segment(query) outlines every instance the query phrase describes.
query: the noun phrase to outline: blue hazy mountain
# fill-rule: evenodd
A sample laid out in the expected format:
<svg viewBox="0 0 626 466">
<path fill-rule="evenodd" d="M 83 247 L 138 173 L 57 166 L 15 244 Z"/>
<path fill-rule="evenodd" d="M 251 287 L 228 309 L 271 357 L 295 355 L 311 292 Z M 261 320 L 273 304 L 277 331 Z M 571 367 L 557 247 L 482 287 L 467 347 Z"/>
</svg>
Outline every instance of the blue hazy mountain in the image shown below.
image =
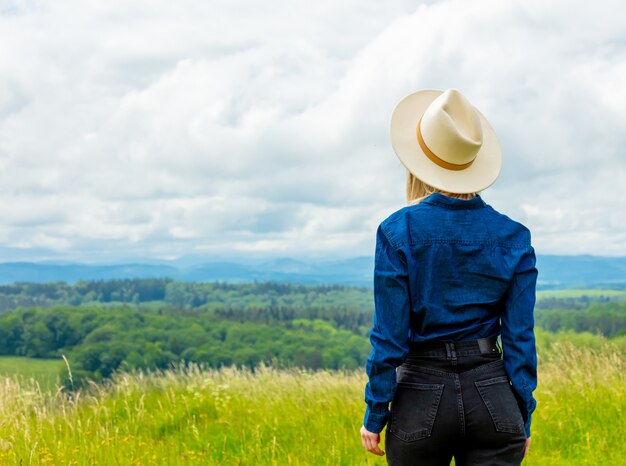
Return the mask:
<svg viewBox="0 0 626 466">
<path fill-rule="evenodd" d="M 149 260 L 115 264 L 86 264 L 67 262 L 10 262 L 0 263 L 0 283 L 5 284 L 17 282 L 48 282 L 61 281 L 73 283 L 79 280 L 102 280 L 132 278 L 150 278 L 167 277 L 182 281 L 221 281 L 232 282 L 271 281 L 310 284 L 334 284 L 372 287 L 373 257 L 364 256 L 345 259 L 311 261 L 291 258 L 277 258 L 265 261 L 247 262 L 232 260 L 211 261 L 187 258 L 170 261 Z M 558 256 L 553 255 L 538 256 L 539 284 L 540 288 L 577 287 L 592 287 L 618 285 L 626 286 L 626 257 L 605 257 L 586 255 Z"/>
</svg>

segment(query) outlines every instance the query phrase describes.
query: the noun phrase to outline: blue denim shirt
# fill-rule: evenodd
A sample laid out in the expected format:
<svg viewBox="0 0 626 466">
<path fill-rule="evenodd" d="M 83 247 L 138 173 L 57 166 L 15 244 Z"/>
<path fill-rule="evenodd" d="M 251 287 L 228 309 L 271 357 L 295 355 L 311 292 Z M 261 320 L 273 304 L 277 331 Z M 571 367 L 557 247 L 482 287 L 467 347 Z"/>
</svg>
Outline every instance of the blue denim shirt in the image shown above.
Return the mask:
<svg viewBox="0 0 626 466">
<path fill-rule="evenodd" d="M 537 404 L 532 394 L 537 384 L 537 361 L 534 330 L 534 311 L 537 274 L 535 253 L 531 243 L 530 231 L 523 225 L 496 211 L 479 196 L 464 201 L 435 192 L 416 205 L 403 207 L 382 221 L 377 230 L 374 273 L 374 308 L 373 326 L 369 334 L 372 350 L 366 362 L 366 370 L 369 380 L 365 388 L 366 410 L 363 424 L 369 432 L 381 432 L 389 418 L 389 406 L 397 387 L 396 368 L 403 363 L 409 350 L 408 342 L 434 340 L 460 341 L 501 335 L 503 361 L 524 418 L 526 435 L 530 436 L 531 415 Z"/>
</svg>

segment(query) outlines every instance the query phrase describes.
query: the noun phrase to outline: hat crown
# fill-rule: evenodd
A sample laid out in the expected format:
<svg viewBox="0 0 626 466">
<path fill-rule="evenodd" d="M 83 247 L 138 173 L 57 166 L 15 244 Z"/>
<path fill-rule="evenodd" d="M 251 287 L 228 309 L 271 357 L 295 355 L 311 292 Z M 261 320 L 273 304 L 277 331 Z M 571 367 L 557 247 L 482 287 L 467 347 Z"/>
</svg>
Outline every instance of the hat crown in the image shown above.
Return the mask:
<svg viewBox="0 0 626 466">
<path fill-rule="evenodd" d="M 483 133 L 480 118 L 476 111 L 469 101 L 457 89 L 448 89 L 439 95 L 426 109 L 420 120 L 420 132 L 426 146 L 438 157 L 448 163 L 461 165 L 472 162 L 483 145 Z"/>
</svg>

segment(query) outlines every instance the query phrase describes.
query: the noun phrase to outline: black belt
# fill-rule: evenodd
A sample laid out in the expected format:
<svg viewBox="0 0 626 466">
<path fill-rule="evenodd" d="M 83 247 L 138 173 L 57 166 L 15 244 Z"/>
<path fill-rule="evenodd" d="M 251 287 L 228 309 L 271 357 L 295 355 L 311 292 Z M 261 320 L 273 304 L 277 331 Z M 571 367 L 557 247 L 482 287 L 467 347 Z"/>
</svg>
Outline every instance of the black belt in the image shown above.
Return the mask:
<svg viewBox="0 0 626 466">
<path fill-rule="evenodd" d="M 423 342 L 409 342 L 409 352 L 416 355 L 423 354 L 437 354 L 442 353 L 450 356 L 458 351 L 462 352 L 465 350 L 479 350 L 481 354 L 500 354 L 501 350 L 497 342 L 497 337 L 491 337 L 487 338 L 481 338 L 473 340 L 457 341 L 432 340 Z"/>
</svg>

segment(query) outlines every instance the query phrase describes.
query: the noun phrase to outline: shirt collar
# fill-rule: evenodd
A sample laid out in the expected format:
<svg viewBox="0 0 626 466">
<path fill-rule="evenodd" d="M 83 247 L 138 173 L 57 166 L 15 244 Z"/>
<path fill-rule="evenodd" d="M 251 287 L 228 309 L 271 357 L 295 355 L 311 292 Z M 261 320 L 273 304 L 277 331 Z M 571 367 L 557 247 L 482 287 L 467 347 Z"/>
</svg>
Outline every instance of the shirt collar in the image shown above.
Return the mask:
<svg viewBox="0 0 626 466">
<path fill-rule="evenodd" d="M 452 209 L 476 209 L 485 207 L 486 204 L 479 194 L 473 198 L 467 200 L 451 197 L 435 192 L 430 195 L 421 201 L 420 204 L 430 204 Z"/>
</svg>

